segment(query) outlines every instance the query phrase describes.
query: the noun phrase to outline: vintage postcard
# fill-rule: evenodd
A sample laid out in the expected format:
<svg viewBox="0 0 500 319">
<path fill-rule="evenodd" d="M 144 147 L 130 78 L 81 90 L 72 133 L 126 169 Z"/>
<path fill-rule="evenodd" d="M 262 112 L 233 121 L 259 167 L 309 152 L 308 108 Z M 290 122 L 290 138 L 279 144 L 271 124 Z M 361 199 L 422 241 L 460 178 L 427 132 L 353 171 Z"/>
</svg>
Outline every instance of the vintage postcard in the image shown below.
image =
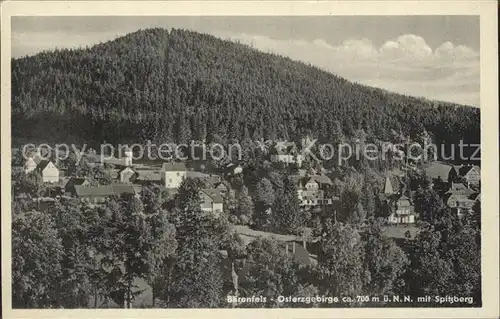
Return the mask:
<svg viewBox="0 0 500 319">
<path fill-rule="evenodd" d="M 5 318 L 99 317 L 156 318 L 216 317 L 353 318 L 499 318 L 498 91 L 497 3 L 493 1 L 436 1 L 252 2 L 248 1 L 96 2 L 6 1 L 1 6 L 2 79 L 2 303 Z"/>
</svg>

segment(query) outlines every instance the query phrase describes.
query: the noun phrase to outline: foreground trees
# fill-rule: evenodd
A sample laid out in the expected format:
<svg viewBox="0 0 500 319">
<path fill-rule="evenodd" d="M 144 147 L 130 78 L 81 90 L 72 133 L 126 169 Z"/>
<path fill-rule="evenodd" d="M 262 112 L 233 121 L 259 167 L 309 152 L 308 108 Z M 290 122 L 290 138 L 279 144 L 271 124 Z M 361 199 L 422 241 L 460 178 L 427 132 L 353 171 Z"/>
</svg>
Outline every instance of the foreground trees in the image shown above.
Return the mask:
<svg viewBox="0 0 500 319">
<path fill-rule="evenodd" d="M 12 291 L 13 307 L 34 308 L 42 308 L 49 307 L 57 303 L 59 298 L 58 294 L 54 287 L 62 273 L 61 262 L 63 258 L 63 247 L 61 238 L 58 237 L 57 230 L 51 217 L 43 213 L 35 211 L 31 211 L 21 215 L 17 215 L 13 216 L 12 228 L 12 278 L 13 284 Z"/>
<path fill-rule="evenodd" d="M 426 229 L 420 232 L 415 241 L 413 250 L 410 256 L 411 263 L 408 274 L 407 284 L 412 295 L 451 295 L 468 297 L 473 295 L 476 306 L 480 303 L 481 297 L 480 289 L 481 285 L 481 252 L 480 232 L 478 228 L 468 220 L 461 220 L 456 217 L 449 216 L 448 218 L 443 218 L 437 223 L 428 225 Z"/>
<path fill-rule="evenodd" d="M 282 233 L 299 235 L 307 220 L 307 217 L 304 211 L 299 208 L 300 202 L 298 198 L 296 184 L 288 178 L 283 179 L 283 189 L 277 194 L 272 211 L 272 225 L 275 230 Z"/>
<path fill-rule="evenodd" d="M 221 257 L 219 250 L 223 234 L 215 232 L 217 221 L 212 217 L 203 213 L 200 208 L 199 201 L 199 185 L 193 179 L 186 179 L 182 184 L 176 199 L 177 205 L 173 214 L 173 218 L 176 229 L 176 237 L 178 245 L 172 272 L 172 284 L 166 296 L 169 306 L 182 308 L 217 307 L 221 305 L 223 283 L 220 267 Z"/>
<path fill-rule="evenodd" d="M 63 198 L 42 211 L 30 201 L 18 198 L 13 202 L 12 242 L 13 308 L 39 308 L 128 307 L 138 302 L 147 288 L 151 292 L 150 299 L 140 301 L 151 307 L 186 308 L 228 307 L 226 296 L 235 293 L 230 270 L 234 267 L 239 283 L 237 290 L 240 296 L 262 295 L 268 297 L 267 303 L 252 306 L 273 307 L 305 307 L 321 305 L 286 304 L 271 299 L 278 295 L 314 296 L 319 295 L 341 296 L 402 294 L 417 297 L 424 295 L 438 295 L 475 296 L 475 306 L 481 302 L 479 204 L 474 207 L 475 214 L 461 218 L 452 215 L 446 210 L 437 210 L 414 239 L 408 238 L 401 249 L 392 239 L 385 236 L 380 225 L 373 221 L 345 223 L 326 216 L 320 220 L 314 233 L 317 247 L 312 250 L 317 256 L 296 256 L 288 245 L 270 238 L 257 238 L 249 243 L 237 235 L 225 212 L 217 218 L 201 211 L 199 199 L 200 182 L 187 178 L 174 197 L 167 197 L 161 188 L 153 185 L 144 187 L 141 196 L 110 197 L 103 207 L 95 207 L 75 199 Z M 271 178 L 274 182 L 264 180 L 257 185 L 259 205 L 273 207 L 274 226 L 285 233 L 298 232 L 303 226 L 296 196 L 294 185 L 287 179 Z M 425 206 L 423 201 L 422 209 L 434 209 L 432 204 Z M 272 190 L 276 196 L 270 196 L 263 190 Z M 361 306 L 354 301 L 350 306 Z"/>
</svg>

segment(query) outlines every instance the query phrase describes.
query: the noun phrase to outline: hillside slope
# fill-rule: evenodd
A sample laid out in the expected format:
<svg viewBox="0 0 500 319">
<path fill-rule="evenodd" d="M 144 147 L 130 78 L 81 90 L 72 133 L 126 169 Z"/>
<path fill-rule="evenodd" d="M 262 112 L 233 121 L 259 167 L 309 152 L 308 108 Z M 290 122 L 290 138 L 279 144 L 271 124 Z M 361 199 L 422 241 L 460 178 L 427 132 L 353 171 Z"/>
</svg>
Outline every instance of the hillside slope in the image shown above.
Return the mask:
<svg viewBox="0 0 500 319">
<path fill-rule="evenodd" d="M 356 84 L 317 68 L 276 55 L 263 53 L 243 45 L 221 40 L 212 36 L 184 30 L 147 29 L 138 31 L 121 38 L 85 49 L 46 52 L 12 61 L 12 133 L 15 141 L 31 140 L 53 143 L 69 142 L 74 143 L 126 142 L 133 143 L 149 139 L 157 142 L 197 140 L 217 136 L 224 138 L 291 138 L 307 133 L 326 141 L 331 138 L 331 133 L 341 127 L 346 135 L 351 135 L 359 128 L 363 128 L 371 139 L 389 139 L 392 129 L 417 137 L 424 128 L 434 135 L 437 142 L 457 143 L 461 139 L 471 143 L 478 143 L 480 134 L 479 109 L 414 98 Z"/>
</svg>

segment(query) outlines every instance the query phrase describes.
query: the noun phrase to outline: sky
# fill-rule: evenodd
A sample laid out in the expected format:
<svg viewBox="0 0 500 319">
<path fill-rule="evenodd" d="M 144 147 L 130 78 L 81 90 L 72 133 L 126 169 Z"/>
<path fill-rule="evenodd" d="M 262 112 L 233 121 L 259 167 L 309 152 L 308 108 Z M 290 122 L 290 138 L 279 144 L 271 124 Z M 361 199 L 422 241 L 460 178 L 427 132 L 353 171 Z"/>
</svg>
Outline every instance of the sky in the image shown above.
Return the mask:
<svg viewBox="0 0 500 319">
<path fill-rule="evenodd" d="M 246 44 L 265 52 L 273 52 L 314 65 L 352 81 L 405 94 L 480 107 L 479 16 L 357 16 L 223 17 L 146 17 L 109 17 L 12 17 L 12 56 L 16 58 L 46 50 L 83 47 L 114 39 L 140 29 L 156 27 L 189 29 L 214 35 L 221 38 Z"/>
</svg>

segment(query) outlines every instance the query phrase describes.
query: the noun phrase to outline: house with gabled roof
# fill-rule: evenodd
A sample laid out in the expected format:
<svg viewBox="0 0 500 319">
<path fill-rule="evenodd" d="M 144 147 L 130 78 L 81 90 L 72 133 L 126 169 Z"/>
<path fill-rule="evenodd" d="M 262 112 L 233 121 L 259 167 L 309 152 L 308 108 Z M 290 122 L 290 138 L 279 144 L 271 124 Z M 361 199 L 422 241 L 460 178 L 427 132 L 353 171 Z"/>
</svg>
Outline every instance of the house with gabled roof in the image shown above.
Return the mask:
<svg viewBox="0 0 500 319">
<path fill-rule="evenodd" d="M 219 216 L 223 211 L 223 198 L 217 190 L 213 189 L 203 189 L 199 191 L 200 201 L 200 206 L 202 211 L 214 214 L 215 216 Z"/>
<path fill-rule="evenodd" d="M 105 201 L 107 197 L 116 196 L 120 197 L 123 195 L 129 195 L 133 196 L 137 195 L 136 191 L 132 185 L 120 184 L 112 184 L 108 185 L 90 186 L 86 186 L 78 185 L 74 186 L 75 190 L 76 197 L 80 198 L 90 203 L 95 204 L 101 203 Z"/>
<path fill-rule="evenodd" d="M 90 186 L 90 182 L 87 178 L 81 177 L 71 177 L 62 185 L 61 186 L 61 190 L 63 194 L 70 195 L 76 195 L 75 185 L 76 186 Z"/>
<path fill-rule="evenodd" d="M 449 176 L 452 182 L 459 182 L 463 181 L 469 185 L 478 186 L 480 185 L 481 176 L 480 167 L 475 165 L 456 165 L 451 168 Z"/>
<path fill-rule="evenodd" d="M 119 179 L 121 183 L 128 183 L 132 182 L 131 178 L 136 174 L 136 171 L 131 167 L 125 167 L 125 168 L 119 171 L 118 176 L 119 174 Z"/>
<path fill-rule="evenodd" d="M 405 195 L 404 187 L 398 192 L 394 192 L 391 180 L 388 175 L 385 180 L 383 192 L 378 195 L 378 201 L 379 205 L 378 209 L 384 211 L 385 215 L 387 219 L 387 223 L 392 224 L 408 224 L 415 223 L 415 217 L 414 206 L 412 203 L 410 198 Z"/>
<path fill-rule="evenodd" d="M 229 182 L 225 181 L 219 181 L 215 183 L 214 182 L 213 187 L 214 189 L 218 190 L 222 197 L 225 198 L 230 195 L 235 195 L 235 193 L 231 186 Z"/>
<path fill-rule="evenodd" d="M 171 188 L 175 189 L 179 188 L 182 182 L 186 177 L 188 170 L 185 164 L 181 162 L 171 162 L 169 163 L 164 163 L 162 166 L 162 180 L 165 188 Z"/>
<path fill-rule="evenodd" d="M 107 198 L 114 195 L 114 192 L 111 186 L 112 185 L 108 185 L 94 186 L 95 187 L 89 186 L 75 185 L 74 188 L 76 197 L 77 197 L 87 202 L 92 204 L 96 204 L 104 202 Z"/>
<path fill-rule="evenodd" d="M 41 174 L 43 182 L 48 183 L 57 183 L 59 182 L 59 178 L 60 172 L 59 170 L 52 161 L 48 160 L 41 160 L 38 164 L 35 170 Z"/>
<path fill-rule="evenodd" d="M 150 183 L 158 184 L 163 185 L 163 173 L 161 170 L 143 169 L 134 169 L 134 174 L 129 178 L 129 182 L 132 182 L 136 184 L 142 185 Z"/>
<path fill-rule="evenodd" d="M 472 212 L 472 209 L 475 203 L 480 197 L 478 192 L 468 187 L 462 183 L 452 183 L 451 187 L 445 194 L 443 198 L 447 206 L 451 208 L 454 211 L 460 216 Z"/>
<path fill-rule="evenodd" d="M 189 178 L 198 179 L 207 185 L 213 185 L 216 183 L 221 181 L 221 177 L 219 175 L 213 174 L 207 174 L 202 172 L 194 171 L 187 171 L 186 176 L 186 178 Z"/>
<path fill-rule="evenodd" d="M 327 187 L 333 186 L 331 179 L 325 175 L 308 175 L 304 176 L 298 175 L 293 175 L 289 177 L 292 181 L 296 183 L 298 196 L 302 207 L 313 207 L 325 205 L 332 205 L 334 201 L 338 201 L 338 198 L 333 196 L 327 198 L 325 195 L 325 191 Z"/>
</svg>

